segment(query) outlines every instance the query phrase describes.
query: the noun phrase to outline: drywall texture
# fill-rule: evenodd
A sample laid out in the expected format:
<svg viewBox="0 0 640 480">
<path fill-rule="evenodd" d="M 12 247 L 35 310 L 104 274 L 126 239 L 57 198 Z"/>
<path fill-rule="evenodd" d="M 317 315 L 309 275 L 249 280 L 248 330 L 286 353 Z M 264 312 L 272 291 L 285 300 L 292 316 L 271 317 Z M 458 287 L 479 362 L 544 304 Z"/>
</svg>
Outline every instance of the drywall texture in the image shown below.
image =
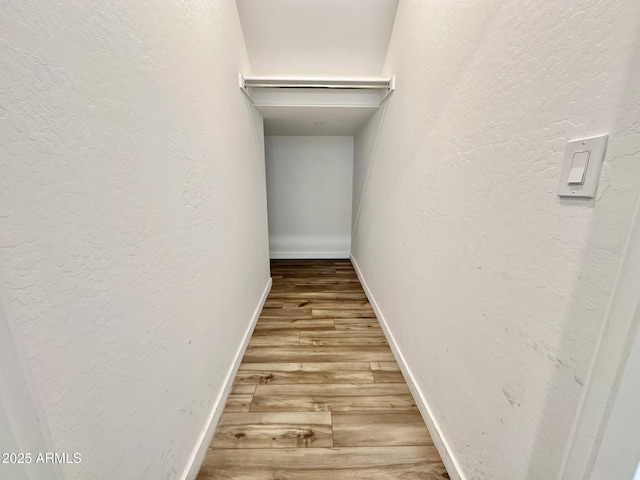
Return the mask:
<svg viewBox="0 0 640 480">
<path fill-rule="evenodd" d="M 348 258 L 350 253 L 353 155 L 353 137 L 287 136 L 265 136 L 270 251 L 273 258 Z"/>
<path fill-rule="evenodd" d="M 40 0 L 0 2 L 0 279 L 7 298 L 5 308 L 20 346 L 54 452 L 81 453 L 82 463 L 61 465 L 65 479 L 175 479 L 182 474 L 219 393 L 269 277 L 264 168 L 252 134 L 251 116 L 237 83 L 237 74 L 248 66 L 235 2 L 228 0 L 89 2 L 51 2 Z"/>
<path fill-rule="evenodd" d="M 463 475 L 470 479 L 551 479 L 557 474 L 597 337 L 606 312 L 640 186 L 640 11 L 635 0 L 588 2 L 458 2 L 408 0 L 400 2 L 384 73 L 397 75 L 397 90 L 389 102 L 372 165 L 355 165 L 358 176 L 371 169 L 351 249 Z M 562 200 L 556 194 L 566 141 L 608 132 L 610 140 L 595 200 Z M 355 152 L 359 162 L 368 158 Z"/>
</svg>

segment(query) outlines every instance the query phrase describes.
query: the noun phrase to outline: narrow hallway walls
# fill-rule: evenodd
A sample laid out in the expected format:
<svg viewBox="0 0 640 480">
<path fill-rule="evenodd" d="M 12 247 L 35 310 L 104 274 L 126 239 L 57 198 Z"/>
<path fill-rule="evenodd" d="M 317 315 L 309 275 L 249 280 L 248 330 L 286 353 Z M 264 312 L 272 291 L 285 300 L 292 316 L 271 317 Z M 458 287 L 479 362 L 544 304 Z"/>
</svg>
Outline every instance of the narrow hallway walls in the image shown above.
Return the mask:
<svg viewBox="0 0 640 480">
<path fill-rule="evenodd" d="M 267 223 L 264 165 L 252 133 L 251 116 L 237 82 L 238 72 L 248 68 L 236 6 L 233 0 L 190 1 L 52 2 L 41 0 L 10 0 L 0 5 L 0 277 L 7 294 L 7 314 L 22 348 L 55 452 L 80 452 L 83 462 L 61 466 L 65 479 L 179 479 L 191 459 L 269 280 Z"/>
<path fill-rule="evenodd" d="M 397 90 L 389 101 L 371 165 L 371 156 L 356 154 L 354 198 L 364 198 L 352 245 L 353 256 L 463 476 L 469 479 L 553 479 L 557 474 L 597 338 L 606 313 L 640 187 L 640 14 L 636 0 L 561 3 L 536 0 L 506 4 L 498 1 L 458 2 L 405 0 L 399 4 L 384 74 L 396 74 Z M 566 141 L 609 132 L 609 144 L 595 200 L 561 201 L 556 195 Z M 356 137 L 355 145 L 376 141 L 377 127 L 371 124 Z M 368 184 L 360 177 L 370 169 Z"/>
</svg>

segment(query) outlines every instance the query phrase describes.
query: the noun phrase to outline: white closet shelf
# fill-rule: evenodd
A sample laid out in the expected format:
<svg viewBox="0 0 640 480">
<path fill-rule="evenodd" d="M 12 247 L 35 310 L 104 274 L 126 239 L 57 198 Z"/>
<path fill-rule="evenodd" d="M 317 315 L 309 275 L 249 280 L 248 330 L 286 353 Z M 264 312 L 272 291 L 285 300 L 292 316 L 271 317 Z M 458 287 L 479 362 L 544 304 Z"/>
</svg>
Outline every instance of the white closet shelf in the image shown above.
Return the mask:
<svg viewBox="0 0 640 480">
<path fill-rule="evenodd" d="M 347 77 L 338 77 L 334 76 L 330 77 L 286 76 L 246 76 L 240 75 L 241 83 L 241 88 L 246 89 L 251 87 L 256 88 L 310 88 L 333 89 L 360 89 L 393 90 L 393 77 L 377 77 L 369 76 Z"/>
<path fill-rule="evenodd" d="M 394 90 L 395 78 L 375 76 L 276 76 L 262 75 L 246 76 L 239 74 L 240 88 L 264 119 L 265 135 L 354 135 L 379 108 Z"/>
<path fill-rule="evenodd" d="M 353 101 L 349 99 L 348 94 L 356 92 L 366 92 L 373 93 L 376 97 L 370 97 L 365 103 L 369 106 L 382 104 L 395 87 L 395 77 L 363 76 L 277 76 L 261 75 L 245 76 L 240 73 L 239 77 L 241 90 L 249 97 L 254 104 L 267 104 L 271 105 L 280 104 L 290 106 L 296 103 L 303 104 L 306 99 L 313 98 L 312 105 L 317 103 L 325 105 L 334 104 L 352 105 Z M 340 94 L 340 97 L 319 96 L 318 93 L 332 91 Z M 297 99 L 287 100 L 283 93 L 292 94 L 298 93 Z M 275 97 L 270 93 L 275 91 L 282 93 Z M 344 102 L 336 102 L 336 98 L 344 98 Z M 354 103 L 361 104 L 364 97 L 360 96 L 360 100 Z M 256 93 L 268 93 L 260 98 Z"/>
</svg>

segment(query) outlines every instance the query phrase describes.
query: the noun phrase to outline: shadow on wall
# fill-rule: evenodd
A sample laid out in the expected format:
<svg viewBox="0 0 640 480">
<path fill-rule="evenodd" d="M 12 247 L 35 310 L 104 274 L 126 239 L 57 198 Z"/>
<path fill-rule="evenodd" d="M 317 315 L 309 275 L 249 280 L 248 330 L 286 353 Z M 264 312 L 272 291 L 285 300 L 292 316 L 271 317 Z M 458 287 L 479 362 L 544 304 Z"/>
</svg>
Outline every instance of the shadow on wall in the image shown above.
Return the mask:
<svg viewBox="0 0 640 480">
<path fill-rule="evenodd" d="M 608 299 L 603 302 L 607 307 L 597 328 L 606 323 L 606 329 L 619 327 L 630 319 L 615 317 L 615 304 L 609 305 L 620 287 L 618 278 L 602 278 L 598 265 L 614 261 L 619 262 L 616 272 L 620 270 L 625 253 L 625 241 L 611 245 L 610 234 L 612 223 L 620 222 L 620 216 L 613 218 L 611 212 L 616 207 L 598 208 L 601 203 L 606 203 L 609 188 L 617 190 L 617 202 L 629 211 L 629 216 L 622 216 L 626 222 L 632 216 L 638 199 L 637 188 L 632 183 L 640 174 L 629 175 L 630 171 L 639 168 L 636 152 L 640 149 L 639 145 L 633 145 L 633 136 L 639 134 L 638 126 L 632 117 L 637 108 L 628 108 L 639 102 L 637 87 L 640 82 L 640 32 L 637 32 L 631 59 L 626 85 L 616 105 L 612 106 L 610 125 L 624 125 L 628 127 L 608 132 L 590 132 L 594 134 L 609 133 L 609 139 L 598 190 L 594 199 L 568 199 L 557 197 L 564 209 L 593 210 L 589 232 L 586 238 L 582 267 L 572 291 L 572 306 L 567 312 L 561 329 L 565 332 L 556 354 L 546 354 L 555 369 L 544 404 L 544 410 L 525 479 L 542 479 L 540 469 L 546 459 L 556 457 L 558 445 L 570 448 L 575 439 L 569 431 L 566 438 L 560 438 L 554 443 L 549 442 L 550 434 L 557 431 L 558 421 L 573 415 L 574 421 L 581 418 L 581 412 L 566 410 L 578 404 L 589 387 L 589 364 L 585 365 L 584 371 L 576 369 L 573 361 L 579 353 L 576 346 L 576 336 L 585 331 L 584 319 L 593 303 L 588 296 L 594 286 L 607 281 L 611 282 Z M 560 472 L 558 478 L 578 478 L 575 467 L 588 459 L 589 452 L 580 445 L 572 462 L 573 467 L 565 472 L 565 476 Z M 578 398 L 569 398 L 556 386 L 565 384 L 573 382 Z M 597 355 L 598 335 L 590 346 L 590 352 L 581 352 L 591 358 Z M 604 412 L 605 404 L 600 402 L 600 413 Z M 603 180 L 606 176 L 609 180 L 605 186 Z M 613 472 L 611 478 L 621 478 Z M 612 366 L 617 364 L 610 358 Z M 594 444 L 597 450 L 599 440 Z M 631 218 L 631 228 L 635 219 Z"/>
<path fill-rule="evenodd" d="M 28 374 L 22 360 L 25 356 L 20 344 L 15 339 L 11 313 L 7 308 L 8 304 L 3 288 L 3 280 L 0 276 L 0 386 L 0 452 L 18 452 L 36 454 L 42 452 L 52 451 L 50 436 L 43 418 L 38 400 L 30 393 Z M 15 480 L 36 478 L 44 480 L 51 480 L 62 478 L 58 464 L 36 463 L 32 457 L 32 461 L 24 464 L 15 463 L 1 464 L 2 478 L 10 478 Z"/>
</svg>

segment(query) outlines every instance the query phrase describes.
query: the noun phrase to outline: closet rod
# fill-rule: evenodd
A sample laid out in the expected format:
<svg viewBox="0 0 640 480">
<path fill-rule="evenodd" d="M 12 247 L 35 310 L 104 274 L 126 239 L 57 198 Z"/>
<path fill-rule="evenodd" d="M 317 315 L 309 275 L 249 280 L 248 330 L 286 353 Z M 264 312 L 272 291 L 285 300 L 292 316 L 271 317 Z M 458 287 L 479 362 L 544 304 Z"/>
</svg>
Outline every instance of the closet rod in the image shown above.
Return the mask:
<svg viewBox="0 0 640 480">
<path fill-rule="evenodd" d="M 392 78 L 312 78 L 278 77 L 246 77 L 240 75 L 241 88 L 312 88 L 335 89 L 364 89 L 387 90 L 392 89 Z"/>
<path fill-rule="evenodd" d="M 388 84 L 382 85 L 371 85 L 349 84 L 297 84 L 291 83 L 291 84 L 247 83 L 245 87 L 258 88 L 313 88 L 336 89 L 367 89 L 386 90 L 390 87 Z"/>
<path fill-rule="evenodd" d="M 371 77 L 365 77 L 339 78 L 333 77 L 317 78 L 273 77 L 262 76 L 246 77 L 241 73 L 239 73 L 239 87 L 252 104 L 254 103 L 248 89 L 251 88 L 271 88 L 294 89 L 359 90 L 379 90 L 385 92 L 384 96 L 380 102 L 380 105 L 385 102 L 390 95 L 395 89 L 395 75 L 389 78 Z"/>
</svg>

